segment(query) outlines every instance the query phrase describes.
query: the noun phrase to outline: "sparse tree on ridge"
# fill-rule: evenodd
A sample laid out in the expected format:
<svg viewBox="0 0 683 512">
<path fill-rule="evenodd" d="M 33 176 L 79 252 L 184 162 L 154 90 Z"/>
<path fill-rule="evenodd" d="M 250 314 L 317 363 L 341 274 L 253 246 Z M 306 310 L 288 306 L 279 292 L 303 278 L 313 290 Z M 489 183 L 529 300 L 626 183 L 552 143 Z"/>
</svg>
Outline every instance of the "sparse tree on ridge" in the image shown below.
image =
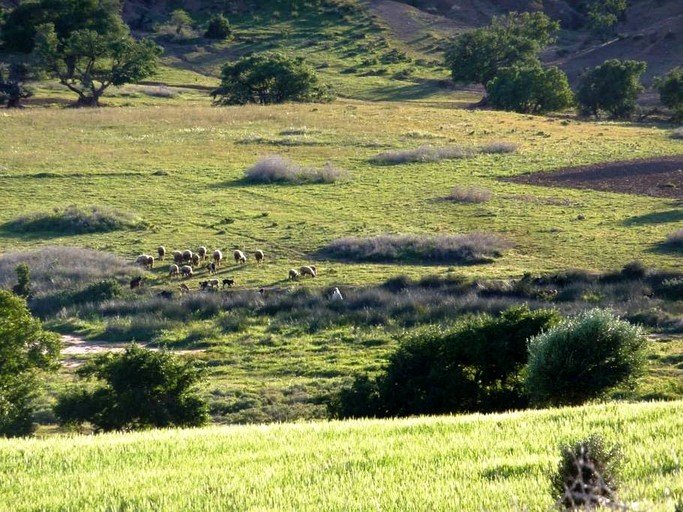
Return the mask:
<svg viewBox="0 0 683 512">
<path fill-rule="evenodd" d="M 611 59 L 600 65 L 586 70 L 581 77 L 576 96 L 581 114 L 599 117 L 601 111 L 606 111 L 612 118 L 628 119 L 635 112 L 638 93 L 643 89 L 640 79 L 646 68 L 646 63 L 641 61 Z"/>
</svg>

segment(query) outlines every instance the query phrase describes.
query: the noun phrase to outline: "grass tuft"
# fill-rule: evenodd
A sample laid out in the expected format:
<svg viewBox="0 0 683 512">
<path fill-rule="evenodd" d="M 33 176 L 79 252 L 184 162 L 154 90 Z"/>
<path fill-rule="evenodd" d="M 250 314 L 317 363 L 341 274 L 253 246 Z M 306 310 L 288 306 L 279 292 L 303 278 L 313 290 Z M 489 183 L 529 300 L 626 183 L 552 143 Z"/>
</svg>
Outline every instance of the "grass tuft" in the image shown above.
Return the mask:
<svg viewBox="0 0 683 512">
<path fill-rule="evenodd" d="M 665 243 L 666 247 L 677 249 L 683 249 L 683 229 L 680 229 L 668 234 Z"/>
<path fill-rule="evenodd" d="M 21 216 L 4 224 L 6 230 L 17 233 L 31 233 L 35 232 L 74 235 L 90 233 L 101 233 L 127 229 L 143 229 L 148 226 L 136 215 L 111 208 L 94 206 L 81 208 L 74 204 L 62 209 L 54 208 L 52 212 L 37 212 Z"/>
<path fill-rule="evenodd" d="M 385 234 L 367 238 L 347 237 L 335 240 L 319 251 L 319 256 L 348 261 L 386 262 L 390 263 L 413 262 L 444 264 L 474 264 L 491 262 L 493 258 L 502 256 L 503 252 L 513 244 L 498 234 L 477 232 L 465 235 L 440 235 L 434 236 L 402 234 Z"/>
<path fill-rule="evenodd" d="M 430 145 L 423 145 L 415 149 L 405 150 L 394 150 L 381 153 L 372 158 L 373 162 L 393 165 L 407 163 L 419 163 L 438 162 L 444 160 L 459 159 L 471 157 L 481 154 L 503 154 L 515 152 L 518 148 L 518 144 L 503 142 L 496 142 L 483 145 L 471 147 L 465 146 L 460 146 L 434 147 Z"/>
<path fill-rule="evenodd" d="M 671 138 L 676 139 L 683 140 L 683 127 L 676 129 L 671 133 Z"/>
<path fill-rule="evenodd" d="M 452 189 L 450 193 L 446 198 L 447 200 L 460 203 L 482 203 L 486 202 L 491 198 L 492 194 L 490 190 L 480 187 L 473 186 L 469 187 L 461 186 L 457 186 Z"/>
<path fill-rule="evenodd" d="M 319 169 L 302 166 L 288 159 L 278 155 L 272 155 L 262 159 L 245 171 L 245 177 L 248 182 L 255 183 L 288 183 L 292 184 L 329 183 L 333 183 L 341 179 L 346 177 L 347 173 L 343 170 L 336 168 L 329 162 Z"/>
</svg>

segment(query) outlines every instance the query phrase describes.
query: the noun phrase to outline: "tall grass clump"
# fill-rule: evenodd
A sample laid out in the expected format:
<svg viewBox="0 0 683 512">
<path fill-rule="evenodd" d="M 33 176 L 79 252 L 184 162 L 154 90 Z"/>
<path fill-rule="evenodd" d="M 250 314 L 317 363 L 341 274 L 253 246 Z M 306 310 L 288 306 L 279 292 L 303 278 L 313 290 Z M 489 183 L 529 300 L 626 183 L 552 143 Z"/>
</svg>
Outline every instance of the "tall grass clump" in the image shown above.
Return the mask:
<svg viewBox="0 0 683 512">
<path fill-rule="evenodd" d="M 40 249 L 23 252 L 10 252 L 0 256 L 0 288 L 11 289 L 16 282 L 15 268 L 20 264 L 28 265 L 31 278 L 31 291 L 36 296 L 69 290 L 80 289 L 90 283 L 107 279 L 123 280 L 132 275 L 140 274 L 140 267 L 112 253 L 76 247 L 63 247 L 49 246 Z"/>
<path fill-rule="evenodd" d="M 476 232 L 465 235 L 438 235 L 434 236 L 405 234 L 385 234 L 368 238 L 348 237 L 334 240 L 318 252 L 322 256 L 341 260 L 390 263 L 411 262 L 442 264 L 474 264 L 491 262 L 493 258 L 502 256 L 503 252 L 512 246 L 511 242 L 499 235 L 491 233 Z"/>
<path fill-rule="evenodd" d="M 447 200 L 460 203 L 483 203 L 488 201 L 491 197 L 491 191 L 482 187 L 470 186 L 471 187 L 463 186 L 454 186 L 446 198 Z"/>
<path fill-rule="evenodd" d="M 680 229 L 668 234 L 664 245 L 670 248 L 679 249 L 683 249 L 683 229 Z"/>
<path fill-rule="evenodd" d="M 249 168 L 245 172 L 245 180 L 252 183 L 282 183 L 299 184 L 322 183 L 333 183 L 346 177 L 347 173 L 343 170 L 337 168 L 328 162 L 323 167 L 319 168 L 304 167 L 284 157 L 277 155 L 272 155 L 262 159 Z"/>
<path fill-rule="evenodd" d="M 373 162 L 393 165 L 407 163 L 423 163 L 472 157 L 482 154 L 503 154 L 515 152 L 518 148 L 518 144 L 503 142 L 496 142 L 478 146 L 461 146 L 457 145 L 442 147 L 434 147 L 430 145 L 423 145 L 415 149 L 403 150 L 394 150 L 381 153 L 372 158 Z"/>
<path fill-rule="evenodd" d="M 645 361 L 645 349 L 647 341 L 640 328 L 617 318 L 608 310 L 594 309 L 565 320 L 548 331 L 529 340 L 529 360 L 526 384 L 532 403 L 542 406 L 563 405 L 579 405 L 602 394 L 610 388 L 636 377 L 642 369 Z"/>
<path fill-rule="evenodd" d="M 683 140 L 683 127 L 676 129 L 671 133 L 671 137 L 674 139 L 676 139 Z"/>
<path fill-rule="evenodd" d="M 615 446 L 609 447 L 604 439 L 598 435 L 592 435 L 587 438 L 572 445 L 564 446 L 561 451 L 561 457 L 556 471 L 551 480 L 552 491 L 559 508 L 571 510 L 582 509 L 607 508 L 626 509 L 616 503 L 617 479 L 617 473 L 621 456 L 620 450 Z"/>
<path fill-rule="evenodd" d="M 73 235 L 91 233 L 100 233 L 128 229 L 143 229 L 148 226 L 136 215 L 111 208 L 93 206 L 81 208 L 74 204 L 62 209 L 54 208 L 52 212 L 38 212 L 24 215 L 4 224 L 4 228 L 10 232 L 23 233 L 31 233 L 35 232 Z"/>
</svg>

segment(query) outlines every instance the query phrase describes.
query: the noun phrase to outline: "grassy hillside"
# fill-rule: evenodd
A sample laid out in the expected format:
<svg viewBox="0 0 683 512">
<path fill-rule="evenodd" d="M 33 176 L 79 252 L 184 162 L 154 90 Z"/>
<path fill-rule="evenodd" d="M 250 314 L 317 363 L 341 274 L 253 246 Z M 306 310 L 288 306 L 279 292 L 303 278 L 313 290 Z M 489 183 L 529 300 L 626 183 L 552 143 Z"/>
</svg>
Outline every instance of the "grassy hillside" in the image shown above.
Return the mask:
<svg viewBox="0 0 683 512">
<path fill-rule="evenodd" d="M 620 447 L 624 455 L 618 497 L 638 510 L 671 511 L 683 497 L 683 481 L 679 460 L 683 446 L 683 402 L 618 406 L 611 405 L 483 416 L 479 415 L 380 421 L 214 428 L 182 431 L 173 430 L 85 437 L 0 441 L 0 510 L 14 512 L 40 510 L 86 511 L 127 510 L 199 510 L 517 510 L 544 511 L 552 508 L 554 501 L 549 492 L 549 478 L 559 459 L 559 447 L 596 432 Z"/>
</svg>

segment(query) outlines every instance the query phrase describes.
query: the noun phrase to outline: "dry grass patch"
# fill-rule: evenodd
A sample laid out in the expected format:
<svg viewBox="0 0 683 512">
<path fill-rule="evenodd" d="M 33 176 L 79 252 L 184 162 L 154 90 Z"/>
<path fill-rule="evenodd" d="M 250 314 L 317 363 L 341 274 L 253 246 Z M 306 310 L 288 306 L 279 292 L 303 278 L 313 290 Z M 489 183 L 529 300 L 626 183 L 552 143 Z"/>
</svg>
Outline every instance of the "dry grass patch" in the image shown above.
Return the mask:
<svg viewBox="0 0 683 512">
<path fill-rule="evenodd" d="M 406 163 L 421 163 L 436 162 L 447 160 L 466 158 L 482 154 L 505 154 L 515 152 L 518 148 L 517 144 L 505 142 L 495 142 L 478 146 L 461 146 L 457 145 L 442 147 L 434 147 L 430 145 L 423 145 L 415 149 L 405 150 L 394 150 L 381 153 L 372 158 L 372 162 L 394 165 Z"/>
<path fill-rule="evenodd" d="M 483 203 L 488 201 L 492 196 L 491 191 L 485 188 L 474 186 L 469 187 L 465 186 L 455 186 L 446 198 L 449 201 L 461 203 Z"/>
<path fill-rule="evenodd" d="M 245 180 L 252 183 L 288 183 L 292 184 L 321 183 L 333 183 L 348 176 L 346 171 L 337 168 L 328 162 L 321 168 L 304 167 L 288 159 L 278 155 L 274 155 L 264 158 L 249 168 L 245 172 Z"/>
</svg>

